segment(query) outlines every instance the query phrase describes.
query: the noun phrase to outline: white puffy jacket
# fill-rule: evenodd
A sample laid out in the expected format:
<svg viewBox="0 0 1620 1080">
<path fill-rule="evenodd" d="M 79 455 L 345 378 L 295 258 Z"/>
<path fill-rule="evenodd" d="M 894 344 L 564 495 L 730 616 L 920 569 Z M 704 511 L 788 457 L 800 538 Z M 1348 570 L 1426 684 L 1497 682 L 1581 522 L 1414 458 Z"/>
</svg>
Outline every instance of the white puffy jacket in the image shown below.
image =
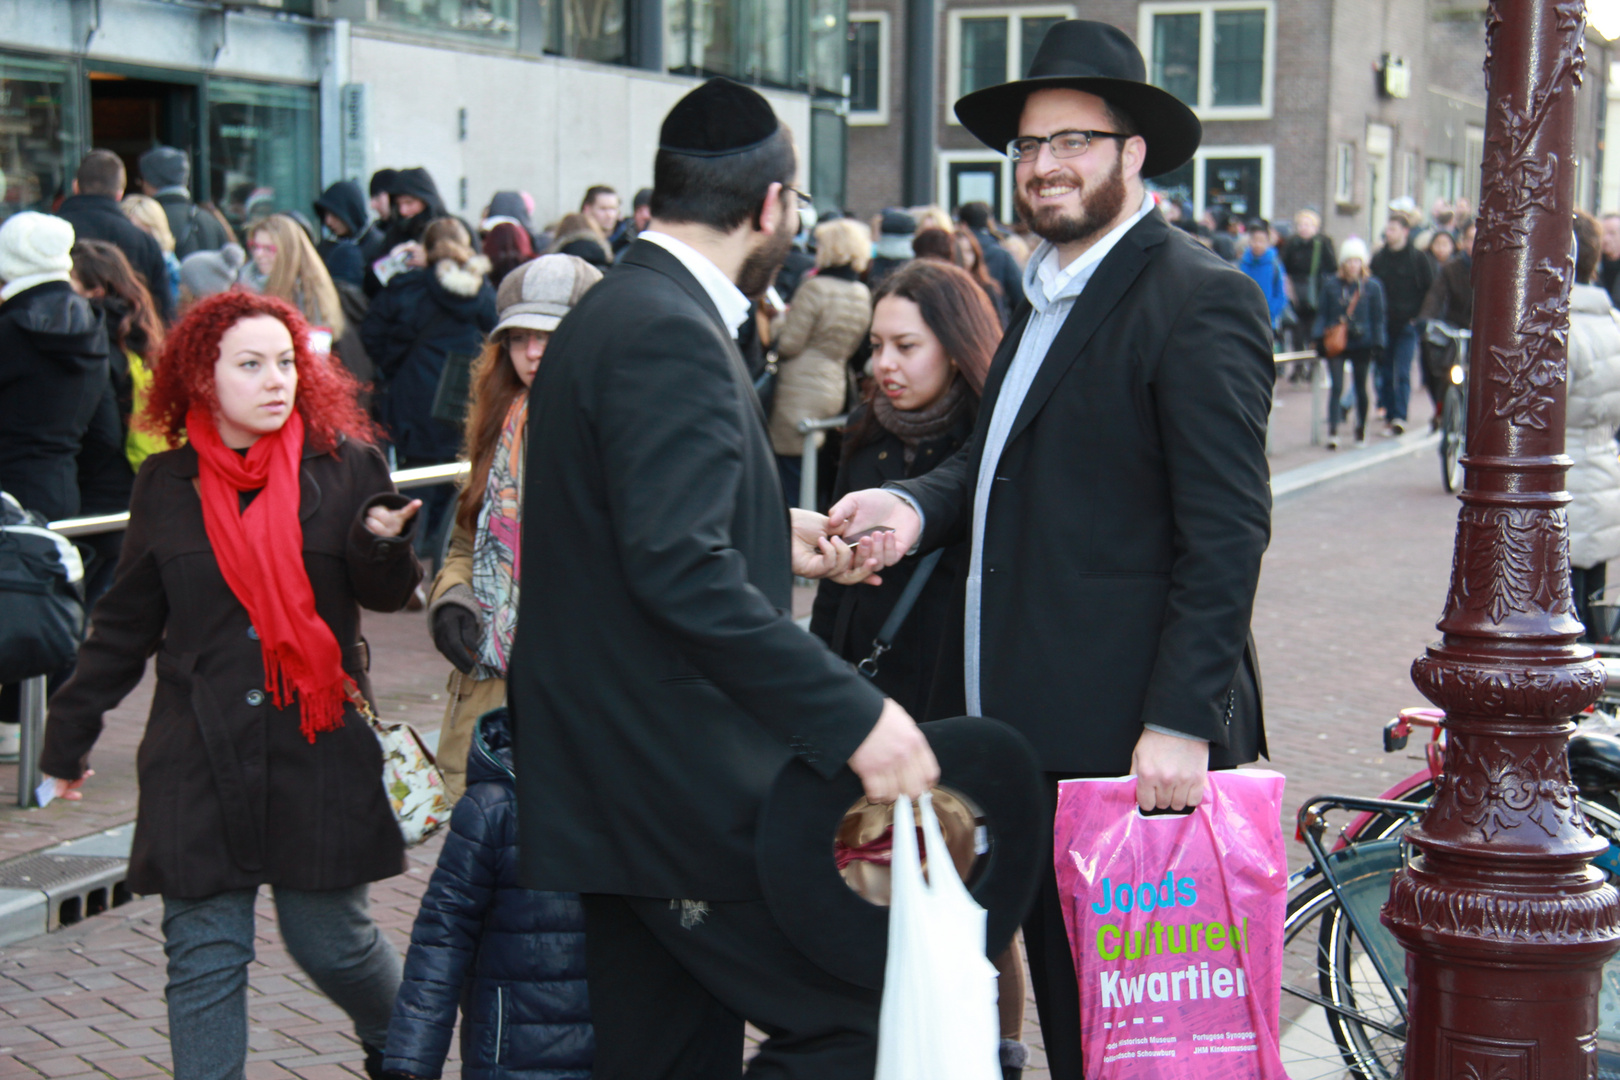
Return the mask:
<svg viewBox="0 0 1620 1080">
<path fill-rule="evenodd" d="M 1571 565 L 1589 569 L 1620 557 L 1620 451 L 1614 438 L 1620 426 L 1620 314 L 1614 311 L 1608 294 L 1596 285 L 1574 285 L 1571 296 L 1566 434 L 1566 451 L 1574 460 L 1566 482 L 1573 499 L 1568 508 Z"/>
</svg>

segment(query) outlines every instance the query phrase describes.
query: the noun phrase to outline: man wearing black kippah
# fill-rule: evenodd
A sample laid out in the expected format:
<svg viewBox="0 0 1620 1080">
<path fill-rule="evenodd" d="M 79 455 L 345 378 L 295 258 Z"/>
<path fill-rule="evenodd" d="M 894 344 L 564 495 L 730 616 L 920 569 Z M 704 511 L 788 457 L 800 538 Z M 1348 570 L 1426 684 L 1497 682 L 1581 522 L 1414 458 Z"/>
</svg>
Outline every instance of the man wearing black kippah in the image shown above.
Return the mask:
<svg viewBox="0 0 1620 1080">
<path fill-rule="evenodd" d="M 788 519 L 762 412 L 734 340 L 752 299 L 765 291 L 797 228 L 796 156 L 791 136 L 757 92 L 717 78 L 684 97 L 662 124 L 649 227 L 555 330 L 531 390 L 520 609 L 508 691 L 514 719 L 522 881 L 533 889 L 579 892 L 584 900 L 596 1080 L 738 1077 L 745 1019 L 769 1034 L 749 1074 L 829 1080 L 872 1076 L 879 994 L 822 971 L 787 940 L 762 897 L 755 852 L 755 822 L 766 790 L 794 755 L 827 777 L 848 763 L 875 801 L 923 791 L 938 777 L 933 756 L 912 718 L 791 620 L 791 573 L 853 581 L 886 557 L 893 540 L 862 540 L 855 550 L 826 536 L 825 518 L 796 510 Z"/>
</svg>

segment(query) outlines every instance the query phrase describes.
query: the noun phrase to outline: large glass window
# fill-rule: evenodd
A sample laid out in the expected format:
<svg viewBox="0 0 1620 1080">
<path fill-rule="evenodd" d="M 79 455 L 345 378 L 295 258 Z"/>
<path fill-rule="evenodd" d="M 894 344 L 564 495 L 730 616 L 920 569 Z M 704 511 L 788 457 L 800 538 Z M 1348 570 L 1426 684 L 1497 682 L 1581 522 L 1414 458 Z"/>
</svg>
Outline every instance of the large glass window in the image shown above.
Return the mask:
<svg viewBox="0 0 1620 1080">
<path fill-rule="evenodd" d="M 1200 36 L 1200 15 L 1196 13 L 1155 15 L 1152 45 L 1153 60 L 1150 81 L 1194 108 L 1198 104 Z"/>
<path fill-rule="evenodd" d="M 433 32 L 448 31 L 501 40 L 515 39 L 517 0 L 375 0 L 376 20 Z"/>
<path fill-rule="evenodd" d="M 849 59 L 846 16 L 848 0 L 661 0 L 665 5 L 666 62 L 671 72 L 692 75 L 721 75 L 752 83 L 796 89 L 811 89 L 842 97 Z"/>
<path fill-rule="evenodd" d="M 1140 6 L 1139 32 L 1148 44 L 1150 80 L 1207 117 L 1218 119 L 1264 118 L 1270 114 L 1273 73 L 1270 69 L 1276 14 L 1275 0 L 1150 0 Z"/>
<path fill-rule="evenodd" d="M 847 146 L 845 119 L 839 113 L 834 101 L 823 100 L 812 103 L 810 122 L 810 166 L 808 179 L 815 208 L 821 213 L 839 210 L 844 206 Z"/>
<path fill-rule="evenodd" d="M 841 96 L 844 91 L 843 82 L 847 69 L 847 0 L 806 0 L 808 81 L 811 88 Z M 769 4 L 773 0 L 761 0 Z"/>
<path fill-rule="evenodd" d="M 1004 17 L 988 18 L 963 18 L 960 22 L 960 75 L 959 92 L 964 95 L 985 87 L 1007 82 L 1008 20 Z"/>
<path fill-rule="evenodd" d="M 1248 106 L 1262 104 L 1264 76 L 1266 12 L 1263 8 L 1214 11 L 1214 58 L 1212 102 L 1215 106 Z"/>
<path fill-rule="evenodd" d="M 1064 20 L 1062 16 L 1024 16 L 1019 19 L 1020 31 L 1020 57 L 1018 69 L 1021 76 L 1027 76 L 1030 65 L 1047 33 L 1051 27 Z"/>
<path fill-rule="evenodd" d="M 623 63 L 627 57 L 625 6 L 624 0 L 542 0 L 543 18 L 547 27 L 545 51 L 550 54 L 605 63 Z"/>
<path fill-rule="evenodd" d="M 67 194 L 69 169 L 75 162 L 81 144 L 78 131 L 78 82 L 68 65 L 0 55 L 0 181 L 0 220 L 22 210 L 48 210 L 57 194 Z"/>
<path fill-rule="evenodd" d="M 272 212 L 294 209 L 307 213 L 317 193 L 318 149 L 316 135 L 317 103 L 314 89 L 217 78 L 209 80 L 207 91 L 212 193 L 240 235 L 242 224 Z"/>
</svg>

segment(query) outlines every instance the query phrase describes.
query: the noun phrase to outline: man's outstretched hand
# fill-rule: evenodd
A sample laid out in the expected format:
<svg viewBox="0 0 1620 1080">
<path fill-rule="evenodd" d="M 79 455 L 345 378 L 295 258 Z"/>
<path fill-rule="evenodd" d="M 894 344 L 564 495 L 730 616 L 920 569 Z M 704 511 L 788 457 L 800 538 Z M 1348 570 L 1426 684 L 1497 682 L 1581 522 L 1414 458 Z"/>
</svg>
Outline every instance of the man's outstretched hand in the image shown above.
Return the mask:
<svg viewBox="0 0 1620 1080">
<path fill-rule="evenodd" d="M 829 531 L 828 517 L 795 507 L 790 512 L 792 531 L 792 572 L 802 577 L 817 579 L 826 578 L 843 585 L 865 582 L 873 585 L 882 584 L 874 572 L 899 560 L 897 556 L 890 558 L 894 544 L 892 536 L 880 535 L 869 537 L 852 546 Z"/>
<path fill-rule="evenodd" d="M 909 503 L 891 491 L 880 489 L 866 489 L 848 494 L 831 508 L 827 521 L 828 531 L 843 537 L 860 537 L 857 546 L 859 556 L 869 559 L 878 558 L 880 568 L 892 565 L 905 556 L 918 543 L 922 528 L 921 519 Z"/>
<path fill-rule="evenodd" d="M 906 710 L 893 700 L 885 698 L 879 720 L 848 761 L 850 768 L 862 780 L 867 800 L 880 804 L 892 803 L 901 795 L 916 797 L 931 788 L 939 779 L 939 766 L 927 740 Z"/>
</svg>

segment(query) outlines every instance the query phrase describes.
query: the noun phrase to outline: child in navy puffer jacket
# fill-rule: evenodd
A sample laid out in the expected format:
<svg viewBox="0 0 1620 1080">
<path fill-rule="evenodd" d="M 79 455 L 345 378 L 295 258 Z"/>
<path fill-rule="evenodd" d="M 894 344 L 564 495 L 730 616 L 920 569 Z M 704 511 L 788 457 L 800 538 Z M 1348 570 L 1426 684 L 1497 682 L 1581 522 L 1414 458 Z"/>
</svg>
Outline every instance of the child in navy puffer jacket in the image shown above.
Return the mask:
<svg viewBox="0 0 1620 1080">
<path fill-rule="evenodd" d="M 589 1080 L 594 1054 L 594 1037 L 588 1010 L 583 913 L 577 894 L 527 890 L 518 884 L 517 826 L 508 713 L 503 707 L 480 718 L 469 755 L 466 793 L 454 809 L 450 830 L 417 917 L 390 1028 L 384 1068 L 390 1072 L 423 1078 L 439 1078 L 449 1046 L 458 1002 L 462 1009 L 462 1076 L 468 1080 Z"/>
</svg>

